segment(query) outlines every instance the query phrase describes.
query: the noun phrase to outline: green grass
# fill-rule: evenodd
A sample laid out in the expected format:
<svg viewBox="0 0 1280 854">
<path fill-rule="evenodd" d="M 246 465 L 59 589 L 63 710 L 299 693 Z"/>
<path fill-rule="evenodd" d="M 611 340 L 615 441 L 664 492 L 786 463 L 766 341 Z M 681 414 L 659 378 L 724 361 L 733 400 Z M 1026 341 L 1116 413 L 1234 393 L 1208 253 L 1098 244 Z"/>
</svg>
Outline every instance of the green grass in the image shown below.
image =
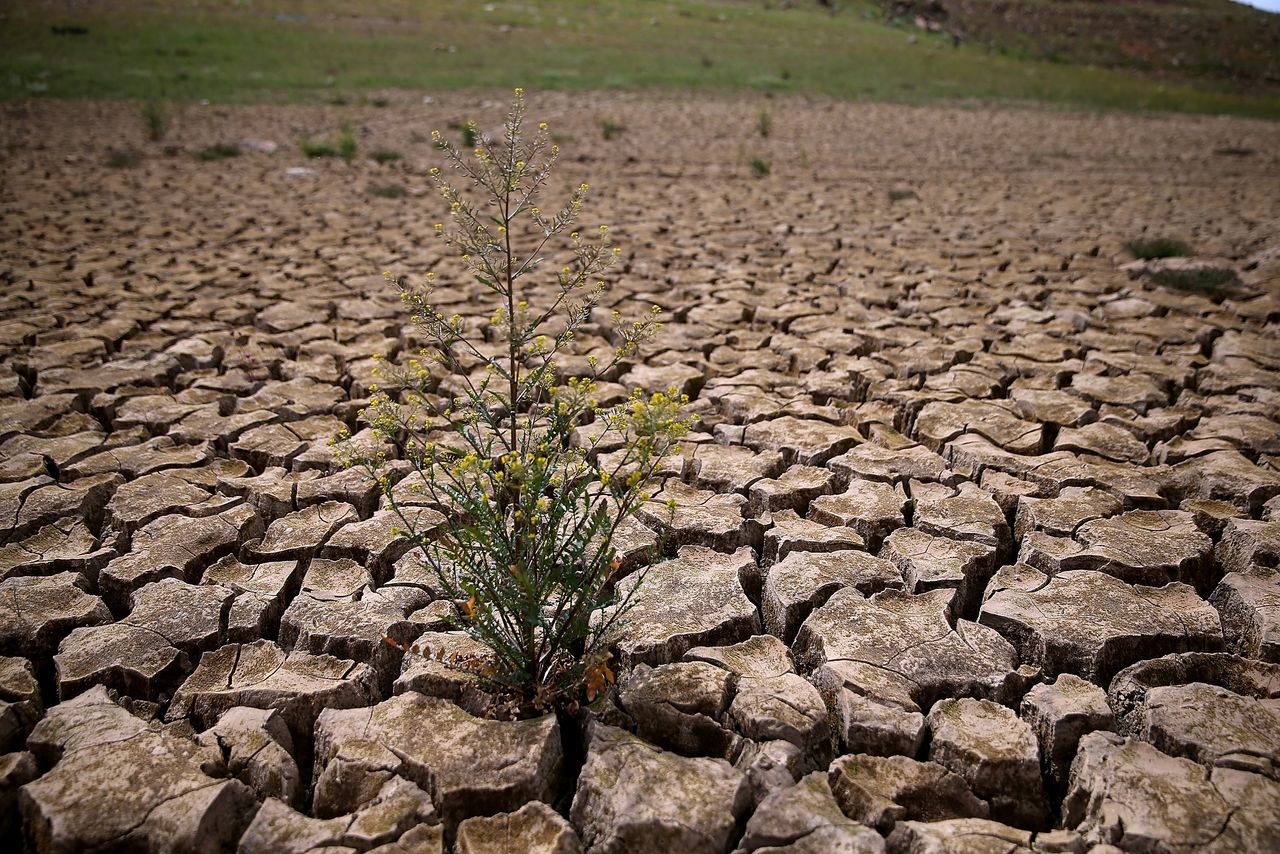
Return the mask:
<svg viewBox="0 0 1280 854">
<path fill-rule="evenodd" d="M 892 189 L 888 191 L 888 198 L 891 203 L 895 203 L 899 201 L 918 199 L 918 195 L 912 190 Z"/>
<path fill-rule="evenodd" d="M 315 158 L 334 157 L 338 156 L 338 149 L 333 143 L 323 140 L 318 141 L 307 138 L 303 138 L 298 143 L 300 151 L 306 156 L 310 158 Z"/>
<path fill-rule="evenodd" d="M 770 136 L 773 122 L 772 115 L 768 109 L 762 108 L 757 115 L 757 131 L 762 138 L 766 138 Z"/>
<path fill-rule="evenodd" d="M 194 152 L 193 156 L 202 161 L 215 161 L 237 156 L 241 153 L 238 145 L 226 143 L 217 143 Z"/>
<path fill-rule="evenodd" d="M 149 100 L 143 104 L 140 112 L 146 131 L 148 139 L 152 141 L 159 141 L 164 138 L 168 130 L 171 118 L 169 109 L 160 102 Z"/>
<path fill-rule="evenodd" d="M 1162 270 L 1152 274 L 1151 278 L 1156 284 L 1184 291 L 1200 293 L 1212 296 L 1226 293 L 1239 284 L 1239 279 L 1233 270 L 1225 268 L 1204 267 L 1186 270 Z"/>
<path fill-rule="evenodd" d="M 338 157 L 349 163 L 354 159 L 357 153 L 357 143 L 353 133 L 349 127 L 344 127 L 339 134 L 336 141 L 328 140 L 315 140 L 305 137 L 298 142 L 300 151 L 309 158 Z"/>
<path fill-rule="evenodd" d="M 403 155 L 400 152 L 392 150 L 376 150 L 369 155 L 371 159 L 380 164 L 384 164 L 401 160 Z"/>
<path fill-rule="evenodd" d="M 0 99 L 33 96 L 198 100 L 221 102 L 346 100 L 355 104 L 370 90 L 543 89 L 578 90 L 620 89 L 791 92 L 851 99 L 915 102 L 961 99 L 1038 102 L 1075 107 L 1227 113 L 1280 119 L 1280 97 L 1231 91 L 1222 84 L 1161 83 L 1117 71 L 1003 56 L 967 44 L 956 49 L 941 38 L 922 34 L 910 45 L 907 31 L 884 25 L 868 3 L 837 2 L 834 15 L 811 3 L 783 4 L 741 0 L 628 0 L 516 2 L 373 0 L 356 5 L 310 0 L 280 0 L 271 4 L 162 0 L 144 6 L 120 1 L 101 9 L 21 2 L 8 4 L 0 21 Z M 85 35 L 56 35 L 51 26 L 85 26 Z"/>
<path fill-rule="evenodd" d="M 771 166 L 770 162 L 759 158 L 755 158 L 750 161 L 750 168 L 753 176 L 759 178 L 769 175 L 771 171 Z"/>
<path fill-rule="evenodd" d="M 1125 245 L 1126 250 L 1137 259 L 1148 260 L 1171 257 L 1179 257 L 1190 256 L 1194 254 L 1192 247 L 1184 241 L 1172 238 L 1160 238 L 1138 239 L 1128 241 Z"/>
<path fill-rule="evenodd" d="M 357 143 L 354 135 L 349 127 L 344 127 L 339 135 L 337 146 L 338 148 L 338 155 L 345 161 L 349 163 L 355 159 L 357 152 Z"/>
<path fill-rule="evenodd" d="M 476 145 L 479 137 L 474 121 L 470 121 L 463 123 L 450 123 L 449 128 L 460 133 L 460 144 L 463 149 L 473 149 Z"/>
<path fill-rule="evenodd" d="M 625 126 L 609 119 L 602 119 L 600 123 L 602 135 L 602 138 L 607 141 L 612 139 L 625 131 Z"/>
</svg>

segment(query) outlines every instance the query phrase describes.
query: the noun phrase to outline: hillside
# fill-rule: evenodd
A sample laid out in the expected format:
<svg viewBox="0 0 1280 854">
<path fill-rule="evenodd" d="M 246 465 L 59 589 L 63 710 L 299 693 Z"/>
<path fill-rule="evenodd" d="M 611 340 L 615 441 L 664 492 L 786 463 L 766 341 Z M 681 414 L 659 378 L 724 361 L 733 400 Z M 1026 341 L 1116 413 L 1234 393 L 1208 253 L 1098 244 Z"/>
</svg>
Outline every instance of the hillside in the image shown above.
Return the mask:
<svg viewBox="0 0 1280 854">
<path fill-rule="evenodd" d="M 1280 16 L 1228 0 L 961 0 L 884 0 L 881 5 L 890 22 L 939 30 L 993 50 L 1044 60 L 1129 69 L 1176 79 L 1210 78 L 1243 87 L 1280 87 Z"/>
<path fill-rule="evenodd" d="M 0 100 L 46 97 L 120 98 L 188 102 L 308 101 L 355 102 L 403 89 L 428 94 L 460 89 L 648 90 L 725 93 L 790 93 L 847 100 L 922 103 L 945 101 L 1038 103 L 1076 108 L 1195 112 L 1280 118 L 1280 86 L 1240 82 L 1219 73 L 1157 79 L 1083 55 L 1067 54 L 1048 33 L 1063 27 L 1063 10 L 1088 7 L 1092 16 L 1076 15 L 1081 44 L 1098 42 L 1121 25 L 1104 23 L 1115 7 L 1099 2 L 992 2 L 939 0 L 896 6 L 897 14 L 867 0 L 540 0 L 431 0 L 281 0 L 231 3 L 224 0 L 107 0 L 92 4 L 15 0 L 0 5 Z M 1233 32 L 1259 20 L 1228 61 L 1250 80 L 1274 80 L 1277 51 L 1257 47 L 1274 33 L 1271 17 L 1240 8 L 1240 15 L 1196 18 L 1192 30 Z M 1157 39 L 1183 67 L 1204 66 L 1219 55 L 1212 45 L 1237 39 L 1232 34 L 1201 48 L 1161 36 Z M 916 28 L 917 4 L 923 25 L 965 33 L 960 41 Z M 1133 5 L 1163 9 L 1161 20 L 1177 17 L 1161 3 Z"/>
</svg>

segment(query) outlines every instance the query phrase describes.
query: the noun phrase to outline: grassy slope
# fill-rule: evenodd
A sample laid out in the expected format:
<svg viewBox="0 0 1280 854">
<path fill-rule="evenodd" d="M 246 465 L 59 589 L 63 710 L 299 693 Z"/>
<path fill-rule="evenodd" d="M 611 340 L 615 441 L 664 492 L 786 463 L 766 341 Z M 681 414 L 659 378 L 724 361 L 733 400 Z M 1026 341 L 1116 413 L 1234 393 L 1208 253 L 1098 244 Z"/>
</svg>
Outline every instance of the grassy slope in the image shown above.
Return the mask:
<svg viewBox="0 0 1280 854">
<path fill-rule="evenodd" d="M 67 12 L 67 5 L 20 2 L 6 6 L 0 23 L 0 98 L 44 94 L 62 97 L 173 98 L 230 101 L 321 98 L 373 89 L 406 88 L 428 91 L 514 86 L 593 89 L 762 90 L 901 101 L 965 98 L 1037 101 L 1081 107 L 1216 112 L 1280 118 L 1280 99 L 1183 84 L 1160 84 L 1108 70 L 1006 57 L 885 26 L 869 3 L 845 3 L 835 15 L 808 4 L 784 10 L 742 0 L 555 0 L 481 3 L 474 0 L 323 2 L 316 0 L 279 0 L 268 6 L 248 0 L 174 0 L 149 4 L 114 2 Z M 87 26 L 87 35 L 56 35 L 51 26 Z"/>
<path fill-rule="evenodd" d="M 888 15 L 906 19 L 918 13 L 975 42 L 1028 57 L 1132 69 L 1173 79 L 1213 79 L 1245 89 L 1267 86 L 1273 96 L 1280 92 L 1280 16 L 1228 0 L 1120 0 L 1111 3 L 1094 0 L 1018 0 L 1016 16 L 1007 14 L 1008 0 L 942 0 L 941 12 L 933 0 L 879 0 Z"/>
</svg>

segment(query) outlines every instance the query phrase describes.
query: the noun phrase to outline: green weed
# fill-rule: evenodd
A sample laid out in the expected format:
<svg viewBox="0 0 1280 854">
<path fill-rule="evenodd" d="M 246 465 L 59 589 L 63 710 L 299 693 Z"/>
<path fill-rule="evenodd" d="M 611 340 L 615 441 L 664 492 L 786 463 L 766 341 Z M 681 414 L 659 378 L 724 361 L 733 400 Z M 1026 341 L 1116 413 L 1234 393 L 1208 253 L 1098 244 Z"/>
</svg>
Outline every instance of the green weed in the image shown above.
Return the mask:
<svg viewBox="0 0 1280 854">
<path fill-rule="evenodd" d="M 492 655 L 468 657 L 448 648 L 411 646 L 391 636 L 387 643 L 468 674 L 495 698 L 494 716 L 522 717 L 562 710 L 574 714 L 613 683 L 610 648 L 641 584 L 614 585 L 623 572 L 615 533 L 649 501 L 649 482 L 690 425 L 681 412 L 684 398 L 675 392 L 633 395 L 626 403 L 604 408 L 595 399 L 597 378 L 611 373 L 659 328 L 656 308 L 635 322 L 618 321 L 611 334 L 612 357 L 587 359 L 589 375 L 558 379 L 557 360 L 591 332 L 608 290 L 603 278 L 618 256 L 603 225 L 586 238 L 576 229 L 588 187 L 580 184 L 560 211 L 543 213 L 536 205 L 558 156 L 545 124 L 527 130 L 522 92 L 518 88 L 501 140 L 482 139 L 473 156 L 433 133 L 467 195 L 436 168 L 431 173 L 452 215 L 452 227 L 435 226 L 446 251 L 493 302 L 484 315 L 467 320 L 434 302 L 431 274 L 421 289 L 389 273 L 426 347 L 397 364 L 378 358 L 378 385 L 360 416 L 374 439 L 391 441 L 410 471 L 399 485 L 389 474 L 385 450 L 372 452 L 351 436 L 338 442 L 340 457 L 376 478 L 444 602 L 451 603 L 453 626 L 487 647 Z M 538 232 L 540 238 L 528 247 L 517 246 L 513 236 Z M 565 262 L 552 262 L 547 245 L 564 247 Z M 446 510 L 445 516 L 416 512 L 422 503 Z M 493 354 L 478 371 L 473 355 L 482 351 Z M 597 437 L 581 443 L 582 427 Z"/>
<path fill-rule="evenodd" d="M 305 137 L 299 141 L 299 148 L 303 154 L 310 158 L 339 157 L 349 163 L 355 159 L 358 149 L 358 145 L 351 127 L 343 126 L 336 140 L 315 140 Z"/>
<path fill-rule="evenodd" d="M 1177 270 L 1161 270 L 1151 274 L 1151 280 L 1157 284 L 1183 291 L 1202 293 L 1210 296 L 1223 294 L 1239 285 L 1239 279 L 1233 270 L 1225 268 L 1204 267 L 1195 269 Z"/>
<path fill-rule="evenodd" d="M 306 156 L 311 158 L 334 157 L 338 156 L 338 148 L 332 143 L 324 140 L 318 141 L 312 140 L 308 138 L 304 138 L 299 141 L 299 149 Z"/>
<path fill-rule="evenodd" d="M 147 100 L 142 106 L 140 111 L 148 139 L 152 141 L 162 141 L 167 134 L 172 118 L 171 111 L 164 103 L 153 100 Z"/>
<path fill-rule="evenodd" d="M 448 125 L 450 128 L 459 132 L 462 147 L 468 149 L 473 149 L 478 139 L 478 133 L 474 121 L 456 122 Z"/>
<path fill-rule="evenodd" d="M 358 148 L 356 139 L 353 132 L 350 127 L 343 127 L 339 135 L 337 146 L 337 153 L 343 160 L 349 163 L 353 161 L 356 157 Z"/>
<path fill-rule="evenodd" d="M 197 150 L 193 155 L 196 159 L 207 162 L 220 160 L 238 156 L 241 153 L 238 145 L 227 143 L 216 143 L 216 144 Z"/>
<path fill-rule="evenodd" d="M 1145 238 L 1128 241 L 1125 245 L 1126 250 L 1137 259 L 1148 260 L 1172 257 L 1179 257 L 1190 256 L 1194 254 L 1192 247 L 1182 240 L 1164 237 L 1165 238 Z"/>
</svg>

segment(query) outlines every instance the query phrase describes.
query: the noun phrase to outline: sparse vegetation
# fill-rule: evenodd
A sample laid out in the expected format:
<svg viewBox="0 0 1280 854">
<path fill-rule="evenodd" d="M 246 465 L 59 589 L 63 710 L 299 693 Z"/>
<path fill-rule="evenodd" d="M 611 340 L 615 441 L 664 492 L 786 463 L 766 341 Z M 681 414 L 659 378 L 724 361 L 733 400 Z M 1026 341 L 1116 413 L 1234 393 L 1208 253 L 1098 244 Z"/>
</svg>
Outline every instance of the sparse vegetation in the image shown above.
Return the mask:
<svg viewBox="0 0 1280 854">
<path fill-rule="evenodd" d="M 367 192 L 371 195 L 383 198 L 395 199 L 403 197 L 406 193 L 405 189 L 402 185 L 396 184 L 390 184 L 380 185 L 372 184 L 367 187 Z"/>
<path fill-rule="evenodd" d="M 448 124 L 450 128 L 459 132 L 462 148 L 473 149 L 478 141 L 478 133 L 474 121 L 458 122 Z"/>
<path fill-rule="evenodd" d="M 413 469 L 404 482 L 385 476 L 385 454 L 369 453 L 349 438 L 339 443 L 350 464 L 362 466 L 379 482 L 451 609 L 455 626 L 492 650 L 492 660 L 462 656 L 455 650 L 409 646 L 406 650 L 469 672 L 494 698 L 493 715 L 520 717 L 561 709 L 573 712 L 612 683 L 609 646 L 637 588 L 614 597 L 614 583 L 622 569 L 613 535 L 648 499 L 648 482 L 689 424 L 681 418 L 681 395 L 635 393 L 626 403 L 604 409 L 594 400 L 596 376 L 612 371 L 658 328 L 657 309 L 632 323 L 615 316 L 612 357 L 586 359 L 592 376 L 558 379 L 558 360 L 595 319 L 609 288 L 602 279 L 618 255 L 603 224 L 588 237 L 576 230 L 588 187 L 582 183 L 559 213 L 545 214 L 537 203 L 559 154 L 545 123 L 526 133 L 522 92 L 518 88 L 500 140 L 479 137 L 472 153 L 457 149 L 435 133 L 449 164 L 475 195 L 458 190 L 437 168 L 431 173 L 452 214 L 452 228 L 435 228 L 466 274 L 491 294 L 495 303 L 486 325 L 443 314 L 433 301 L 433 273 L 420 290 L 389 272 L 426 347 L 400 364 L 379 360 L 379 382 L 362 414 L 375 441 L 390 440 Z M 404 504 L 408 495 L 448 513 L 446 522 L 426 522 Z M 523 281 L 545 270 L 549 291 Z M 554 246 L 563 246 L 567 261 L 549 263 Z M 599 427 L 586 442 L 577 431 L 588 424 Z M 621 449 L 617 454 L 598 454 L 603 442 Z"/>
<path fill-rule="evenodd" d="M 609 119 L 602 119 L 600 123 L 602 135 L 602 138 L 607 141 L 619 135 L 625 130 L 624 126 Z"/>
<path fill-rule="evenodd" d="M 1126 250 L 1136 259 L 1149 260 L 1171 257 L 1179 257 L 1190 256 L 1194 254 L 1192 247 L 1182 240 L 1165 237 L 1159 238 L 1141 238 L 1129 241 L 1125 245 Z"/>
<path fill-rule="evenodd" d="M 216 144 L 197 150 L 193 155 L 196 159 L 203 161 L 215 161 L 238 156 L 241 153 L 238 145 L 229 143 L 216 143 Z"/>
<path fill-rule="evenodd" d="M 918 195 L 913 190 L 899 189 L 892 189 L 888 191 L 888 198 L 891 203 L 912 199 L 918 199 Z"/>
<path fill-rule="evenodd" d="M 1157 271 L 1151 274 L 1151 280 L 1157 284 L 1179 290 L 1206 294 L 1211 296 L 1220 295 L 1233 289 L 1240 284 L 1236 273 L 1229 268 L 1199 267 L 1190 269 L 1167 269 Z"/>
<path fill-rule="evenodd" d="M 356 139 L 352 130 L 348 127 L 344 127 L 340 132 L 337 147 L 339 156 L 345 161 L 349 163 L 355 159 L 358 148 Z"/>
<path fill-rule="evenodd" d="M 376 150 L 369 155 L 371 159 L 380 164 L 384 164 L 401 160 L 403 155 L 400 152 L 392 150 Z"/>
<path fill-rule="evenodd" d="M 152 141 L 162 141 L 167 134 L 172 118 L 171 111 L 167 105 L 159 101 L 153 100 L 147 100 L 141 107 L 141 115 L 146 131 L 147 138 Z"/>
<path fill-rule="evenodd" d="M 304 138 L 299 141 L 299 149 L 306 156 L 310 158 L 335 157 L 339 154 L 337 148 L 333 143 L 323 140 L 318 141 Z"/>
<path fill-rule="evenodd" d="M 769 175 L 771 171 L 771 163 L 763 159 L 757 157 L 750 160 L 750 168 L 753 176 L 759 178 Z"/>
<path fill-rule="evenodd" d="M 358 145 L 353 132 L 349 127 L 344 127 L 340 132 L 336 141 L 326 140 L 315 140 L 305 137 L 299 141 L 299 147 L 303 154 L 310 158 L 339 157 L 349 163 L 353 161 L 358 151 Z"/>
<path fill-rule="evenodd" d="M 757 115 L 757 131 L 762 138 L 766 138 L 770 136 L 772 130 L 773 120 L 770 111 L 766 108 L 761 108 Z"/>
</svg>

